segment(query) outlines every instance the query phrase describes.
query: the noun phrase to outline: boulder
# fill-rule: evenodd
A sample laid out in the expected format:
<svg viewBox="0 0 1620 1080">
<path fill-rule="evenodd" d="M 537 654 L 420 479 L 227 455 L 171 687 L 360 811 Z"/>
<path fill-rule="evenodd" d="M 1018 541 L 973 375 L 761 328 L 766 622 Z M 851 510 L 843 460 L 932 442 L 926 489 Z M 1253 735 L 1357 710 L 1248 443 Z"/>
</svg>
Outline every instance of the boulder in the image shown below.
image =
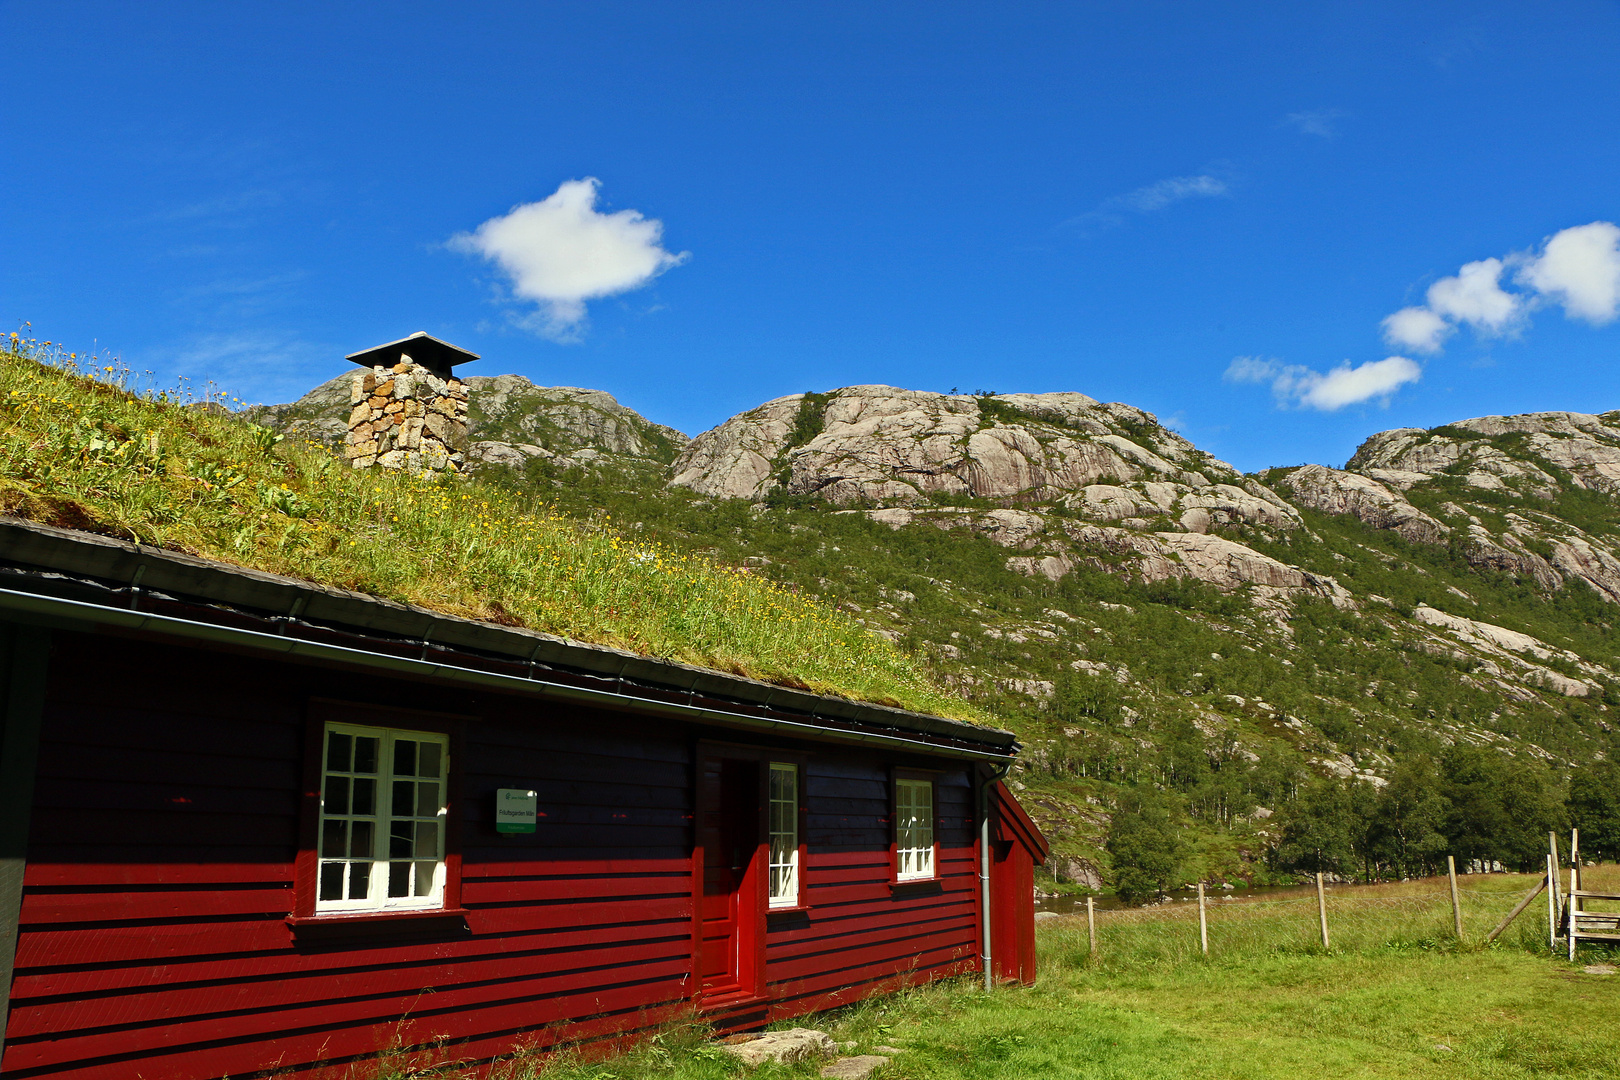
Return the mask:
<svg viewBox="0 0 1620 1080">
<path fill-rule="evenodd" d="M 864 1080 L 879 1067 L 889 1064 L 890 1057 L 878 1055 L 857 1055 L 842 1058 L 822 1068 L 819 1075 L 826 1080 Z"/>
<path fill-rule="evenodd" d="M 738 1036 L 720 1043 L 721 1047 L 749 1066 L 758 1066 L 769 1060 L 789 1064 L 834 1055 L 838 1049 L 837 1044 L 825 1033 L 811 1029 L 794 1028 L 783 1031 L 770 1031 L 748 1036 Z"/>
</svg>

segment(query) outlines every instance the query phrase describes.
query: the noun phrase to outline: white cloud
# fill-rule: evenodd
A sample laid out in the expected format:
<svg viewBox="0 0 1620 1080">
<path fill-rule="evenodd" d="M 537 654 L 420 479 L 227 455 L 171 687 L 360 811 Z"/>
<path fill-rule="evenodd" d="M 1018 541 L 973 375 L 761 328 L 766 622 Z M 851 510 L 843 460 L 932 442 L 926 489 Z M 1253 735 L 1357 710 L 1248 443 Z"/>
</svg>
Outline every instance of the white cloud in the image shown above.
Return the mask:
<svg viewBox="0 0 1620 1080">
<path fill-rule="evenodd" d="M 1225 374 L 1227 381 L 1249 383 L 1269 383 L 1279 405 L 1330 411 L 1375 399 L 1386 400 L 1401 386 L 1421 378 L 1421 366 L 1406 357 L 1393 356 L 1352 367 L 1348 361 L 1324 374 L 1301 365 L 1283 365 L 1277 361 L 1258 357 L 1238 357 L 1233 360 Z"/>
<path fill-rule="evenodd" d="M 1342 109 L 1326 109 L 1291 113 L 1282 120 L 1282 125 L 1291 127 L 1302 133 L 1325 138 L 1332 138 L 1337 134 L 1334 122 L 1348 114 Z"/>
<path fill-rule="evenodd" d="M 1501 259 L 1489 258 L 1465 264 L 1456 276 L 1441 279 L 1430 286 L 1427 295 L 1429 309 L 1437 315 L 1450 320 L 1469 324 L 1482 333 L 1500 335 L 1512 329 L 1522 316 L 1524 302 L 1523 297 L 1503 291 L 1499 283 L 1505 265 Z"/>
<path fill-rule="evenodd" d="M 1125 213 L 1146 214 L 1157 212 L 1186 199 L 1228 196 L 1231 192 L 1227 182 L 1208 174 L 1167 178 L 1123 194 L 1107 198 L 1095 209 L 1064 222 L 1065 226 L 1090 226 L 1115 227 L 1125 224 Z"/>
<path fill-rule="evenodd" d="M 1441 316 L 1426 307 L 1406 307 L 1385 318 L 1382 323 L 1385 338 L 1391 345 L 1425 353 L 1438 353 L 1444 340 L 1454 329 Z"/>
<path fill-rule="evenodd" d="M 1518 274 L 1518 281 L 1562 304 L 1569 317 L 1582 319 L 1594 325 L 1602 325 L 1614 320 L 1620 312 L 1620 227 L 1608 222 L 1600 221 L 1563 230 L 1546 241 L 1542 255 L 1526 260 Z"/>
<path fill-rule="evenodd" d="M 1209 175 L 1168 178 L 1105 201 L 1102 208 L 1127 209 L 1143 213 L 1153 212 L 1188 198 L 1224 196 L 1230 192 L 1228 186 L 1224 181 Z"/>
<path fill-rule="evenodd" d="M 1483 337 L 1507 336 L 1523 328 L 1531 311 L 1548 302 L 1560 304 L 1568 317 L 1603 326 L 1620 316 L 1620 228 L 1611 222 L 1599 221 L 1559 231 L 1545 241 L 1540 254 L 1518 253 L 1466 263 L 1455 276 L 1439 279 L 1427 290 L 1425 306 L 1403 308 L 1381 321 L 1385 338 L 1392 346 L 1430 354 L 1439 352 L 1443 342 L 1459 324 L 1467 324 Z M 1504 272 L 1514 268 L 1513 281 L 1528 291 L 1511 292 L 1501 286 Z"/>
<path fill-rule="evenodd" d="M 557 341 L 577 341 L 586 319 L 586 302 L 640 288 L 664 271 L 685 261 L 690 253 L 673 254 L 662 247 L 662 222 L 646 218 L 635 209 L 602 214 L 595 207 L 600 182 L 595 177 L 563 182 L 555 193 L 540 201 L 517 206 L 506 215 L 489 219 L 472 232 L 458 234 L 448 242 L 452 249 L 480 256 L 494 263 L 508 279 L 514 296 L 540 305 L 538 316 L 523 320 L 523 324 Z"/>
</svg>

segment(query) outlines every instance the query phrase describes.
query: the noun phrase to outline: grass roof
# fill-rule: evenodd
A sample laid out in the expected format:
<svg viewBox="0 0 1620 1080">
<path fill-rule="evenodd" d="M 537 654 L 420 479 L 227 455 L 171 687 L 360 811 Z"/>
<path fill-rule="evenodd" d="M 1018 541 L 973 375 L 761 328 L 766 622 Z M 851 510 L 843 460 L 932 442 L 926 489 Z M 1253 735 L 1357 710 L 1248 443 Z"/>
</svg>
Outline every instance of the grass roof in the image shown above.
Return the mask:
<svg viewBox="0 0 1620 1080">
<path fill-rule="evenodd" d="M 410 603 L 451 614 L 514 625 L 809 690 L 978 722 L 983 719 L 971 705 L 933 683 L 916 660 L 838 611 L 744 570 L 717 565 L 698 555 L 624 538 L 606 517 L 586 522 L 466 477 L 431 478 L 375 469 L 358 471 L 318 445 L 293 443 L 230 414 L 217 400 L 199 402 L 176 392 L 131 392 L 131 372 L 122 365 L 14 334 L 0 348 L 0 512 L 62 527 L 84 530 Z"/>
</svg>

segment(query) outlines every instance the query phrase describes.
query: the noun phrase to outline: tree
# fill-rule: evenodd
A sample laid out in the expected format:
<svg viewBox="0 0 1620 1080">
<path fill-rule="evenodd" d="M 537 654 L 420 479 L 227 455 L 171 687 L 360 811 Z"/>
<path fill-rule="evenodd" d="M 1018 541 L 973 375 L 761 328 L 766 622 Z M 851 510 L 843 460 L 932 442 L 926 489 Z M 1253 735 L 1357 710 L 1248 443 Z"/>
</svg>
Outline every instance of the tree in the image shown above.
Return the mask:
<svg viewBox="0 0 1620 1080">
<path fill-rule="evenodd" d="M 1186 850 L 1180 831 L 1167 806 L 1152 796 L 1132 791 L 1122 799 L 1111 820 L 1105 847 L 1111 858 L 1116 893 L 1126 903 L 1137 904 L 1162 894 L 1179 878 Z"/>
<path fill-rule="evenodd" d="M 1368 855 L 1374 865 L 1393 871 L 1398 876 L 1417 876 L 1435 871 L 1450 843 L 1443 830 L 1449 804 L 1442 790 L 1442 779 L 1432 759 L 1421 755 L 1398 766 L 1380 795 L 1369 824 L 1366 842 Z"/>
<path fill-rule="evenodd" d="M 1444 826 L 1451 853 L 1463 861 L 1499 862 L 1521 871 L 1531 871 L 1540 865 L 1546 850 L 1547 832 L 1562 829 L 1566 823 L 1563 794 L 1551 773 L 1538 762 L 1510 759 L 1495 749 L 1458 744 L 1448 749 L 1442 759 L 1443 792 L 1449 805 Z"/>
<path fill-rule="evenodd" d="M 1345 874 L 1354 870 L 1358 855 L 1358 843 L 1366 829 L 1351 789 L 1341 781 L 1322 780 L 1310 785 L 1280 815 L 1280 837 L 1275 850 L 1275 860 L 1279 869 L 1301 872 Z"/>
<path fill-rule="evenodd" d="M 1594 761 L 1578 769 L 1571 775 L 1568 798 L 1566 804 L 1571 822 L 1580 832 L 1580 851 L 1600 860 L 1620 861 L 1620 765 L 1612 761 Z"/>
</svg>

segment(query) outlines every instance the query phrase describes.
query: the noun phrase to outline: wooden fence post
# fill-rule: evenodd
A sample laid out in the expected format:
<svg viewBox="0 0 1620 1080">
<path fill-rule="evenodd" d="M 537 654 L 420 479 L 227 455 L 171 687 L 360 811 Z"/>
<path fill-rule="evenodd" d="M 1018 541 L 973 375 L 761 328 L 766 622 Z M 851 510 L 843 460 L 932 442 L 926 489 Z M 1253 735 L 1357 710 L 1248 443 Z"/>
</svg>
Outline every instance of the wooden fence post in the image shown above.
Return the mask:
<svg viewBox="0 0 1620 1080">
<path fill-rule="evenodd" d="M 1579 877 L 1578 829 L 1572 829 L 1570 882 L 1567 898 L 1567 915 L 1568 923 L 1566 929 L 1568 944 L 1568 961 L 1573 962 L 1576 956 L 1577 932 L 1578 928 L 1577 915 L 1579 900 L 1577 894 L 1580 888 Z"/>
<path fill-rule="evenodd" d="M 1561 870 L 1561 861 L 1559 857 L 1556 832 L 1549 831 L 1549 871 L 1552 876 L 1549 888 L 1552 908 L 1550 942 L 1551 948 L 1556 950 L 1563 907 L 1563 900 L 1561 884 L 1559 877 Z"/>
<path fill-rule="evenodd" d="M 1087 896 L 1086 901 L 1088 934 L 1090 951 L 1090 956 L 1095 957 L 1097 950 L 1097 943 L 1094 910 L 1094 902 L 1092 896 Z"/>
<path fill-rule="evenodd" d="M 1558 895 L 1558 868 L 1554 858 L 1550 853 L 1546 858 L 1548 881 L 1548 911 L 1549 945 L 1550 950 L 1556 950 L 1557 941 Z"/>
<path fill-rule="evenodd" d="M 1328 950 L 1330 946 L 1329 932 L 1327 912 L 1325 904 L 1325 892 L 1323 874 L 1317 871 L 1316 880 L 1321 940 L 1324 950 Z"/>
<path fill-rule="evenodd" d="M 1463 930 L 1459 896 L 1456 875 L 1454 857 L 1448 855 L 1448 874 L 1451 904 L 1453 912 L 1455 934 L 1460 943 L 1463 939 Z"/>
<path fill-rule="evenodd" d="M 1204 884 L 1200 881 L 1197 886 L 1198 910 L 1201 949 L 1204 956 L 1208 957 L 1209 951 L 1207 929 L 1206 902 Z"/>
</svg>

